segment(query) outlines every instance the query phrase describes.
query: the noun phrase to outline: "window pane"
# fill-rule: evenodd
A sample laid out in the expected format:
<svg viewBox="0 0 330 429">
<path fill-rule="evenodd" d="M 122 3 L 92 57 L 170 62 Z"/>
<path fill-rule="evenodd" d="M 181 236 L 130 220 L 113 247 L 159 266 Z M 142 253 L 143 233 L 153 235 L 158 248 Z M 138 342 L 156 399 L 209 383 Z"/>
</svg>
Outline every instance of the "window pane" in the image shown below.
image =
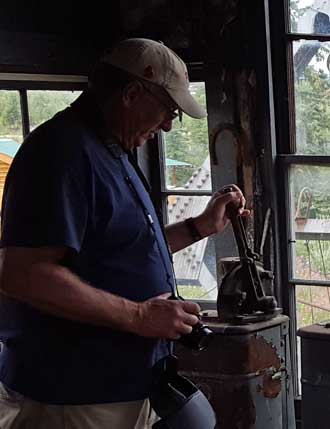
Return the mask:
<svg viewBox="0 0 330 429">
<path fill-rule="evenodd" d="M 305 33 L 310 34 L 330 34 L 330 24 L 329 20 L 330 8 L 330 4 L 328 1 L 318 0 L 290 0 L 291 32 Z"/>
<path fill-rule="evenodd" d="M 23 139 L 22 127 L 22 123 L 19 91 L 0 90 L 0 203 L 1 203 L 5 179 L 12 160 L 18 149 Z"/>
<path fill-rule="evenodd" d="M 81 91 L 61 91 L 39 90 L 32 91 L 27 91 L 28 99 L 29 112 L 30 122 L 30 127 L 31 131 L 39 125 L 49 119 L 55 114 L 69 106 L 76 98 L 80 95 Z"/>
<path fill-rule="evenodd" d="M 297 327 L 299 328 L 330 319 L 330 288 L 321 286 L 296 286 L 297 317 Z"/>
<path fill-rule="evenodd" d="M 22 121 L 20 103 L 20 97 L 18 91 L 0 90 L 0 138 L 13 140 L 17 143 L 21 143 L 23 138 L 22 127 Z"/>
<path fill-rule="evenodd" d="M 330 277 L 330 195 L 329 191 L 330 175 L 330 167 L 300 165 L 292 167 L 290 175 L 291 188 L 292 214 L 292 226 L 295 243 L 292 244 L 293 248 L 293 273 L 294 277 L 303 279 L 328 280 Z"/>
<path fill-rule="evenodd" d="M 175 272 L 180 293 L 185 298 L 204 299 L 208 300 L 212 299 L 216 301 L 217 293 L 215 251 L 214 238 L 210 237 L 200 241 L 178 252 L 173 255 Z M 168 196 L 168 211 L 169 223 L 178 222 L 189 217 L 195 216 L 201 212 L 205 207 L 211 197 L 181 196 Z"/>
<path fill-rule="evenodd" d="M 178 119 L 173 122 L 173 127 L 171 131 L 164 134 L 166 185 L 167 189 L 211 190 L 210 165 L 207 119 L 194 119 L 187 116 L 183 115 L 182 125 Z M 205 89 L 204 82 L 190 83 L 190 90 L 201 105 L 206 106 Z"/>
<path fill-rule="evenodd" d="M 294 54 L 295 94 L 296 120 L 296 132 L 297 152 L 303 154 L 319 154 L 330 155 L 330 105 L 329 101 L 330 85 L 329 65 L 330 43 L 326 42 L 310 41 L 302 40 L 293 44 Z"/>
</svg>

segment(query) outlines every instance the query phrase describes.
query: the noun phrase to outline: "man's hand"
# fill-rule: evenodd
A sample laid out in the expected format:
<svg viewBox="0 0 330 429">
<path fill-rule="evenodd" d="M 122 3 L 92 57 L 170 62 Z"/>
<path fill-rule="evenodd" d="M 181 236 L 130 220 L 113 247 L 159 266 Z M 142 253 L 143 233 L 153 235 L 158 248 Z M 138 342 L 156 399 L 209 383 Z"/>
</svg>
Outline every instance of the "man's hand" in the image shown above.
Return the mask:
<svg viewBox="0 0 330 429">
<path fill-rule="evenodd" d="M 214 193 L 202 214 L 198 216 L 194 219 L 195 224 L 200 234 L 204 237 L 223 231 L 229 222 L 228 214 L 226 210 L 229 203 L 237 206 L 238 213 L 242 216 L 248 216 L 251 212 L 245 209 L 245 199 L 240 189 L 236 185 L 232 184 L 224 187 Z"/>
<path fill-rule="evenodd" d="M 153 298 L 138 304 L 138 309 L 134 323 L 134 333 L 142 336 L 156 338 L 164 338 L 172 340 L 177 340 L 182 335 L 191 333 L 193 327 L 198 321 L 198 315 L 200 311 L 199 305 L 193 302 L 189 301 L 171 300 L 167 299 L 171 294 L 165 294 L 158 297 Z"/>
</svg>

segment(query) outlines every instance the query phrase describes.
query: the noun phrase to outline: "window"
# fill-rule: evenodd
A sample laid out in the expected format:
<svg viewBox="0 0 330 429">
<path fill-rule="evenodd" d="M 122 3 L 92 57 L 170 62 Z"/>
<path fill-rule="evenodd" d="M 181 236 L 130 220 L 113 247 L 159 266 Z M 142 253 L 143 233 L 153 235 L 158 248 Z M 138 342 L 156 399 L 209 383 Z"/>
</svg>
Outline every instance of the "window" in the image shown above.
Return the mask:
<svg viewBox="0 0 330 429">
<path fill-rule="evenodd" d="M 53 116 L 58 112 L 66 108 L 77 98 L 81 91 L 69 91 L 61 90 L 63 91 L 55 90 L 52 91 L 48 90 L 28 90 L 27 95 L 29 115 L 30 130 L 32 130 Z"/>
<path fill-rule="evenodd" d="M 300 393 L 299 376 L 298 378 L 300 357 L 299 342 L 295 335 L 296 329 L 325 320 L 330 319 L 330 196 L 329 188 L 330 178 L 330 39 L 330 3 L 314 0 L 289 0 L 284 3 L 285 9 L 280 12 L 283 21 L 282 34 L 284 33 L 286 46 L 281 45 L 282 57 L 275 51 L 281 37 L 279 27 L 273 31 L 273 52 L 274 66 L 282 75 L 287 85 L 274 82 L 277 108 L 277 117 L 281 122 L 277 121 L 277 147 L 281 168 L 280 176 L 284 178 L 279 194 L 280 204 L 287 209 L 282 213 L 283 225 L 280 231 L 283 239 L 283 289 L 292 323 L 292 342 L 295 353 L 296 373 L 296 394 Z M 273 2 L 273 7 L 282 8 L 281 2 Z M 283 76 L 283 70 L 287 70 L 287 75 Z M 287 67 L 283 67 L 285 60 Z"/>
<path fill-rule="evenodd" d="M 24 138 L 27 134 L 39 125 L 49 119 L 57 112 L 69 106 L 79 95 L 83 86 L 83 82 L 54 82 L 54 77 L 49 77 L 49 81 L 35 81 L 31 75 L 31 80 L 20 81 L 18 75 L 16 80 L 2 81 L 0 76 L 0 180 L 0 199 L 2 200 L 3 190 L 6 176 L 12 161 Z"/>
<path fill-rule="evenodd" d="M 187 218 L 196 216 L 201 213 L 207 204 L 212 194 L 212 187 L 210 161 L 207 119 L 195 120 L 183 114 L 182 124 L 178 119 L 173 123 L 173 129 L 168 133 L 163 133 L 162 140 L 161 167 L 162 165 L 161 196 L 165 202 L 167 219 L 169 223 L 178 222 Z M 217 282 L 214 238 L 210 237 L 200 241 L 174 254 L 174 267 L 180 294 L 185 298 L 204 300 L 215 300 L 217 296 Z M 206 108 L 205 82 L 192 82 L 189 87 L 196 99 Z"/>
</svg>

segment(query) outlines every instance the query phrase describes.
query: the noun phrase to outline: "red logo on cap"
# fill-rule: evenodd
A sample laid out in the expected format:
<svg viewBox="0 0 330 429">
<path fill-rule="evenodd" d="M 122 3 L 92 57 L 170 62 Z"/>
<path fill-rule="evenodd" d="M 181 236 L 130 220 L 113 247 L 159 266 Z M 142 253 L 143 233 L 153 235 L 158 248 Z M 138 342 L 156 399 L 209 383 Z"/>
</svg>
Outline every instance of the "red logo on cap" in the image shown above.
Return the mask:
<svg viewBox="0 0 330 429">
<path fill-rule="evenodd" d="M 153 78 L 154 74 L 153 67 L 150 65 L 148 66 L 144 69 L 144 73 L 143 75 L 146 79 L 150 79 Z"/>
</svg>

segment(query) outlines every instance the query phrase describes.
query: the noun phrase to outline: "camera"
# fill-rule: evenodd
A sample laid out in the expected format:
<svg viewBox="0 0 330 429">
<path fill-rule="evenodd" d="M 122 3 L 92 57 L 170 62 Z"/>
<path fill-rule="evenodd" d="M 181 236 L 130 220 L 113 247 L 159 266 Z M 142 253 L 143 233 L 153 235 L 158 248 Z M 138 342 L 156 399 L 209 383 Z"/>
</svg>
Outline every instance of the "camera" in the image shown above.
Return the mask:
<svg viewBox="0 0 330 429">
<path fill-rule="evenodd" d="M 201 351 L 207 348 L 214 335 L 213 331 L 207 326 L 205 325 L 199 320 L 192 328 L 192 332 L 188 334 L 182 335 L 178 341 L 181 344 L 192 350 L 197 351 Z M 169 299 L 185 301 L 182 297 L 172 295 Z"/>
</svg>

